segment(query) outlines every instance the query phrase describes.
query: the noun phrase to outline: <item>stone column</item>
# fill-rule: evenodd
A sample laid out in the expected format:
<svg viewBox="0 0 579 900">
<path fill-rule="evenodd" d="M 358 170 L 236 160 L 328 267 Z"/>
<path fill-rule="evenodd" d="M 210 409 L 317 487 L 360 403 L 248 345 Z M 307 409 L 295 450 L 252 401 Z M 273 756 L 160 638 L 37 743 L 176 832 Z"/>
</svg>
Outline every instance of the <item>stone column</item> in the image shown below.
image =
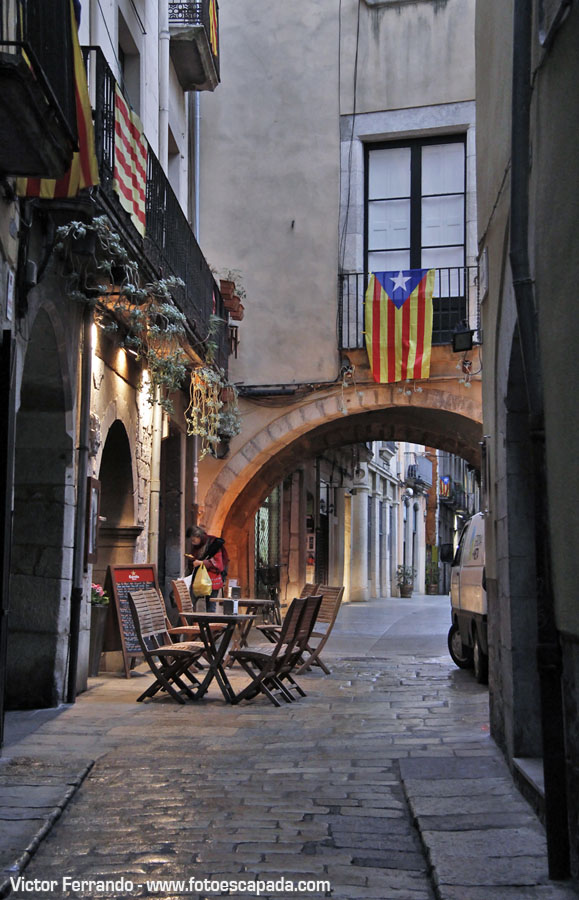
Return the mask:
<svg viewBox="0 0 579 900">
<path fill-rule="evenodd" d="M 368 498 L 370 490 L 368 485 L 355 487 L 356 492 L 352 498 L 351 554 L 350 601 L 366 601 L 369 596 L 368 547 Z"/>
</svg>

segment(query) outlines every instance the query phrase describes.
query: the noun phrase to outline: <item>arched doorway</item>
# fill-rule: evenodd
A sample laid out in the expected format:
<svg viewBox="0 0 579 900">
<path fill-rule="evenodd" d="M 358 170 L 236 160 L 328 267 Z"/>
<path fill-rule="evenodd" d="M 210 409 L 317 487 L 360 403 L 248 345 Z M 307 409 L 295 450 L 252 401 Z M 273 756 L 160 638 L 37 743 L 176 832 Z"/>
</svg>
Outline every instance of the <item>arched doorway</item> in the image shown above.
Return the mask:
<svg viewBox="0 0 579 900">
<path fill-rule="evenodd" d="M 143 528 L 135 524 L 135 504 L 132 459 L 129 440 L 124 424 L 117 419 L 110 427 L 103 449 L 98 478 L 101 484 L 100 509 L 101 525 L 99 531 L 98 560 L 93 569 L 93 581 L 103 584 L 105 580 L 108 566 L 125 564 L 134 562 L 136 541 Z"/>
<path fill-rule="evenodd" d="M 71 584 L 75 499 L 74 490 L 73 441 L 66 427 L 66 410 L 70 408 L 70 393 L 66 391 L 60 361 L 59 345 L 50 316 L 42 309 L 36 317 L 25 358 L 19 407 L 16 419 L 13 540 L 12 547 L 7 664 L 7 708 L 37 708 L 57 705 L 63 698 L 68 652 L 68 624 Z"/>
<path fill-rule="evenodd" d="M 498 589 L 495 603 L 489 595 L 489 622 L 494 623 L 495 640 L 500 639 L 500 684 L 491 682 L 491 707 L 495 707 L 497 700 L 502 710 L 502 728 L 509 758 L 542 757 L 539 684 L 536 661 L 537 633 L 537 590 L 535 556 L 534 486 L 527 399 L 519 337 L 515 331 L 511 353 L 506 401 L 506 456 L 505 460 L 506 490 L 504 499 L 499 496 L 496 502 L 505 504 L 506 518 L 498 511 L 497 520 L 507 521 L 507 541 L 496 540 L 497 554 Z"/>
<path fill-rule="evenodd" d="M 478 402 L 472 398 L 454 397 L 432 389 L 400 402 L 390 386 L 361 386 L 346 416 L 339 406 L 339 397 L 310 404 L 276 419 L 237 451 L 212 483 L 205 497 L 205 515 L 215 534 L 221 530 L 227 542 L 230 559 L 230 574 L 239 578 L 244 589 L 252 589 L 252 559 L 255 512 L 274 488 L 299 469 L 303 462 L 350 445 L 363 445 L 370 441 L 406 441 L 447 451 L 463 458 L 475 469 L 479 469 L 482 411 Z M 366 516 L 354 514 L 362 505 L 358 502 L 365 488 L 356 487 L 357 502 L 352 505 L 349 527 L 351 541 L 358 542 L 357 529 L 370 527 L 373 517 L 369 500 L 366 496 Z M 295 584 L 303 581 L 304 573 L 300 573 Z M 291 578 L 287 590 L 295 589 Z"/>
</svg>

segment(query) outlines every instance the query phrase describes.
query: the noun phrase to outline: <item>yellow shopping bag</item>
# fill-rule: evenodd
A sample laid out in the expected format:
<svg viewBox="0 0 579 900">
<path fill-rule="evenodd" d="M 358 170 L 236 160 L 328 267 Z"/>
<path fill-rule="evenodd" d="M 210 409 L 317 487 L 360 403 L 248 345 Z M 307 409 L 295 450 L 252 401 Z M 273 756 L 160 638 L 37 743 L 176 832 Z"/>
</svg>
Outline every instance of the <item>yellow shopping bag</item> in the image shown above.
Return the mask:
<svg viewBox="0 0 579 900">
<path fill-rule="evenodd" d="M 212 591 L 212 584 L 211 579 L 204 564 L 200 564 L 197 568 L 193 581 L 192 588 L 192 593 L 197 597 L 207 597 L 211 595 Z"/>
</svg>

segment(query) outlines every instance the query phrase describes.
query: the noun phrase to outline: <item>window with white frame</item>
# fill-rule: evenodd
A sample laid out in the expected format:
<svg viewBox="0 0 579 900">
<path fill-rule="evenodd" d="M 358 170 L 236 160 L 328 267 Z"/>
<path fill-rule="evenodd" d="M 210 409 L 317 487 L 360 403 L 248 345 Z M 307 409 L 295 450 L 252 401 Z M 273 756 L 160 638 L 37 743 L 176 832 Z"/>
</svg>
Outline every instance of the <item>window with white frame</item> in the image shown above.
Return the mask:
<svg viewBox="0 0 579 900">
<path fill-rule="evenodd" d="M 435 303 L 435 332 L 439 343 L 448 341 L 454 324 L 466 314 L 465 291 L 465 207 L 466 185 L 464 136 L 454 136 L 447 138 L 430 138 L 376 145 L 366 145 L 366 272 L 395 271 L 420 268 L 433 268 L 437 270 L 434 293 Z"/>
</svg>

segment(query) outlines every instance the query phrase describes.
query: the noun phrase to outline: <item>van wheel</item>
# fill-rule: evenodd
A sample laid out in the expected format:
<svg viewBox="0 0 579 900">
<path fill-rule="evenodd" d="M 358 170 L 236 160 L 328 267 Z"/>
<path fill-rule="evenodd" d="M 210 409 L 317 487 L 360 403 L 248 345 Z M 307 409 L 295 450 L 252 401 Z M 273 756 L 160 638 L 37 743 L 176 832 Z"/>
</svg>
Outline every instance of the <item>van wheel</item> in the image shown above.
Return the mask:
<svg viewBox="0 0 579 900">
<path fill-rule="evenodd" d="M 458 667 L 467 669 L 473 667 L 473 653 L 471 649 L 465 646 L 462 642 L 459 629 L 457 625 L 453 624 L 450 629 L 448 635 L 448 647 L 450 655 L 454 662 Z"/>
<path fill-rule="evenodd" d="M 476 680 L 479 684 L 488 684 L 488 658 L 482 651 L 479 638 L 476 632 L 474 637 L 473 658 L 474 673 Z"/>
</svg>

